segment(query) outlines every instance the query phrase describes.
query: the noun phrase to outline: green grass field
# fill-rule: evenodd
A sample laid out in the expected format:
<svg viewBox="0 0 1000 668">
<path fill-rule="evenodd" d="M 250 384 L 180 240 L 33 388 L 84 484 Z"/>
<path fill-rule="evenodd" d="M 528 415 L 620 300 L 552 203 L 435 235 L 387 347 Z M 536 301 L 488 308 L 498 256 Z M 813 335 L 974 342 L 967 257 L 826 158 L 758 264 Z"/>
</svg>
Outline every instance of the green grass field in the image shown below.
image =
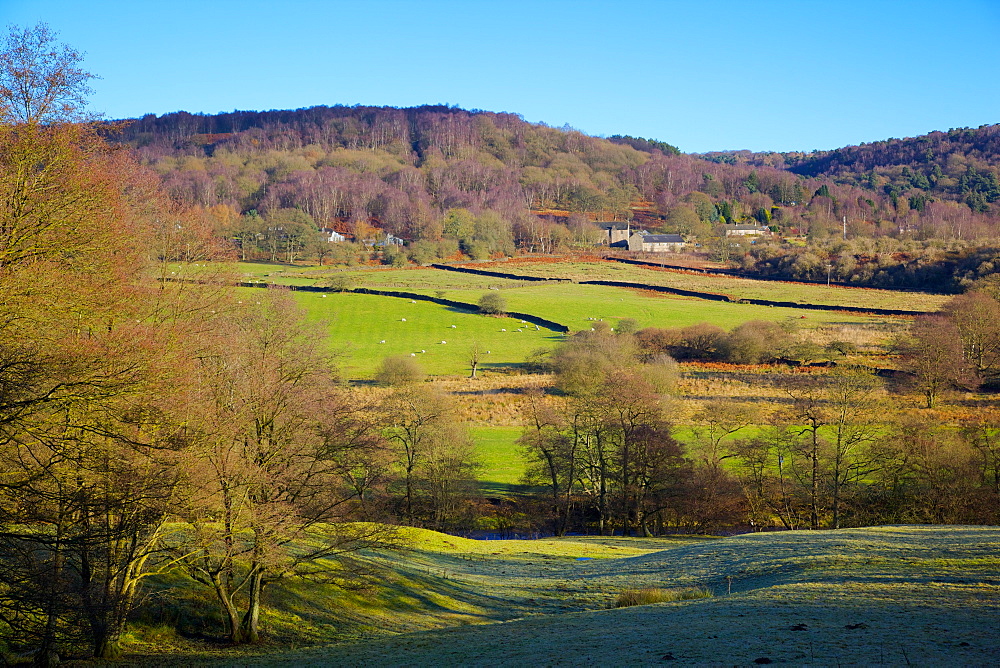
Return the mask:
<svg viewBox="0 0 1000 668">
<path fill-rule="evenodd" d="M 329 336 L 331 350 L 343 354 L 343 370 L 347 378 L 369 378 L 383 358 L 394 355 L 414 356 L 427 373 L 437 375 L 469 374 L 468 362 L 471 347 L 477 342 L 481 349 L 481 369 L 519 364 L 536 348 L 553 346 L 564 337 L 551 330 L 523 325 L 516 319 L 489 317 L 452 309 L 431 303 L 400 298 L 346 293 L 293 293 L 297 301 L 305 310 L 309 321 L 320 323 Z"/>
<path fill-rule="evenodd" d="M 522 432 L 521 427 L 493 426 L 477 426 L 470 429 L 470 434 L 475 444 L 475 453 L 482 467 L 477 476 L 484 494 L 491 495 L 504 495 L 519 492 L 523 487 L 522 483 L 527 463 L 520 447 L 516 442 Z"/>
<path fill-rule="evenodd" d="M 573 332 L 593 327 L 593 320 L 603 320 L 613 326 L 622 318 L 634 318 L 641 327 L 682 327 L 707 321 L 728 330 L 748 320 L 782 321 L 792 319 L 805 326 L 874 322 L 872 318 L 849 314 L 758 306 L 734 303 L 707 301 L 699 299 L 622 288 L 568 283 L 556 283 L 506 289 L 501 292 L 506 297 L 509 310 L 530 313 L 566 324 Z"/>
<path fill-rule="evenodd" d="M 824 305 L 931 311 L 939 310 L 951 296 L 926 293 L 780 282 L 664 271 L 654 268 L 606 261 L 513 262 L 484 265 L 483 269 L 523 275 L 574 280 L 610 280 L 650 284 L 727 295 L 734 300 L 755 298 Z M 337 267 L 299 267 L 261 263 L 239 263 L 239 273 L 249 280 L 264 280 L 291 285 L 322 285 L 338 277 L 347 277 L 357 287 L 381 287 L 401 289 L 444 290 L 485 290 L 491 286 L 503 288 L 526 285 L 520 281 L 416 267 L 397 269 L 378 267 L 351 268 Z"/>
<path fill-rule="evenodd" d="M 343 353 L 344 370 L 348 378 L 368 378 L 383 358 L 392 355 L 414 355 L 430 375 L 467 374 L 469 349 L 476 341 L 484 351 L 483 369 L 520 364 L 535 348 L 555 346 L 563 338 L 557 332 L 520 323 L 517 319 L 488 317 L 425 302 L 394 297 L 341 293 L 293 293 L 311 321 L 322 323 L 329 335 L 331 350 Z M 879 320 L 855 315 L 773 308 L 732 303 L 709 302 L 695 299 L 652 294 L 610 287 L 569 284 L 547 284 L 503 290 L 509 310 L 532 314 L 564 324 L 574 331 L 592 328 L 595 320 L 603 320 L 614 327 L 621 318 L 635 318 L 641 327 L 681 327 L 705 321 L 727 329 L 752 319 L 779 321 L 791 319 L 801 326 L 810 327 L 873 323 Z M 482 293 L 474 290 L 450 290 L 447 298 L 474 304 Z M 417 293 L 431 294 L 435 291 L 415 289 Z"/>
<path fill-rule="evenodd" d="M 509 262 L 498 268 L 491 266 L 483 268 L 530 276 L 587 280 L 611 280 L 642 283 L 726 295 L 738 300 L 752 298 L 825 305 L 911 310 L 937 311 L 951 297 L 947 295 L 874 289 L 780 282 L 659 270 L 655 268 L 606 261 L 596 262 Z"/>
<path fill-rule="evenodd" d="M 725 295 L 735 300 L 752 298 L 825 305 L 911 310 L 937 311 L 950 297 L 946 295 L 873 289 L 791 283 L 682 273 L 612 262 L 514 262 L 485 265 L 483 269 L 537 277 L 634 282 Z M 292 285 L 323 285 L 337 277 L 347 277 L 355 287 L 377 287 L 428 291 L 442 290 L 449 291 L 485 290 L 492 286 L 503 289 L 523 287 L 541 287 L 533 283 L 419 267 L 393 269 L 376 267 L 357 269 L 306 267 L 243 263 L 238 266 L 244 277 Z"/>
<path fill-rule="evenodd" d="M 387 267 L 365 267 L 359 268 L 337 267 L 298 267 L 258 263 L 238 263 L 238 271 L 247 280 L 260 280 L 288 285 L 307 285 L 326 286 L 339 279 L 347 279 L 351 286 L 403 290 L 487 290 L 491 287 L 508 287 L 520 285 L 525 282 L 478 275 L 447 271 L 423 267 L 413 267 L 400 269 Z"/>
</svg>

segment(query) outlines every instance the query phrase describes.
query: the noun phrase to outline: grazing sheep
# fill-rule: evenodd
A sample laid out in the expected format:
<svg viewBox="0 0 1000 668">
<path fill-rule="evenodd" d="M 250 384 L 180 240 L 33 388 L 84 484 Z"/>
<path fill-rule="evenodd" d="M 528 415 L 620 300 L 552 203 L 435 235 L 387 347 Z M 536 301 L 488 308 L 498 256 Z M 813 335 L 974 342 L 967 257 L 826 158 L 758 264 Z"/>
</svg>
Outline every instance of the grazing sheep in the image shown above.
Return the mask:
<svg viewBox="0 0 1000 668">
<path fill-rule="evenodd" d="M 457 326 L 453 324 L 449 327 L 453 328 L 457 328 Z"/>
<path fill-rule="evenodd" d="M 501 332 L 505 332 L 507 331 L 504 327 L 503 329 L 502 327 Z"/>
<path fill-rule="evenodd" d="M 416 355 L 415 353 L 411 353 L 410 355 L 411 357 L 415 357 Z"/>
<path fill-rule="evenodd" d="M 384 344 L 387 342 L 384 340 L 382 340 L 378 343 L 380 344 Z"/>
<path fill-rule="evenodd" d="M 442 344 L 446 344 L 446 341 L 442 340 L 441 343 Z"/>
<path fill-rule="evenodd" d="M 406 318 L 401 318 L 401 322 L 406 322 Z"/>
</svg>

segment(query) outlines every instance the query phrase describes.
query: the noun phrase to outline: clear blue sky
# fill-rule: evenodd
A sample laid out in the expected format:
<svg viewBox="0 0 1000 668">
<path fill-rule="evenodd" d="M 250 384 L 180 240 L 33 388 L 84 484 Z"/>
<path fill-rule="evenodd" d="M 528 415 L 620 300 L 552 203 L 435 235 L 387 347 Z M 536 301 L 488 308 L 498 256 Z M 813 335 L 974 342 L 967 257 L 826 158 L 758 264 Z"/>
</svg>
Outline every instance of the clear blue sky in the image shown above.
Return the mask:
<svg viewBox="0 0 1000 668">
<path fill-rule="evenodd" d="M 0 0 L 1 24 L 24 26 L 45 20 L 64 41 L 87 53 L 85 67 L 100 76 L 91 107 L 111 119 L 175 111 L 206 112 L 297 108 L 323 104 L 412 106 L 445 103 L 465 108 L 519 113 L 528 121 L 571 126 L 592 135 L 630 134 L 671 142 L 687 152 L 734 149 L 812 150 L 1000 122 L 1000 0 L 896 1 L 601 0 L 323 0 L 275 2 L 248 0 Z"/>
</svg>

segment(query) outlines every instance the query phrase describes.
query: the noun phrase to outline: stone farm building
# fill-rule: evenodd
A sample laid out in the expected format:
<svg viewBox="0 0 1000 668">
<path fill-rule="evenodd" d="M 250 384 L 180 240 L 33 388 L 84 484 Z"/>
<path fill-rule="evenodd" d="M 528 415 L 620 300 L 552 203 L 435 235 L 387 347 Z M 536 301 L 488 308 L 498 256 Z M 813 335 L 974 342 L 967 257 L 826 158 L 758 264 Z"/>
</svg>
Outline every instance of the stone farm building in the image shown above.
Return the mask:
<svg viewBox="0 0 1000 668">
<path fill-rule="evenodd" d="M 629 238 L 628 243 L 629 251 L 657 252 L 680 252 L 684 248 L 686 244 L 682 236 L 678 234 L 652 234 L 636 233 Z"/>
<path fill-rule="evenodd" d="M 752 236 L 769 235 L 770 231 L 769 228 L 756 225 L 725 225 L 725 236 Z"/>
<path fill-rule="evenodd" d="M 628 240 L 632 233 L 631 224 L 627 222 L 606 222 L 599 224 L 605 235 L 603 243 L 613 247 L 627 245 Z"/>
</svg>

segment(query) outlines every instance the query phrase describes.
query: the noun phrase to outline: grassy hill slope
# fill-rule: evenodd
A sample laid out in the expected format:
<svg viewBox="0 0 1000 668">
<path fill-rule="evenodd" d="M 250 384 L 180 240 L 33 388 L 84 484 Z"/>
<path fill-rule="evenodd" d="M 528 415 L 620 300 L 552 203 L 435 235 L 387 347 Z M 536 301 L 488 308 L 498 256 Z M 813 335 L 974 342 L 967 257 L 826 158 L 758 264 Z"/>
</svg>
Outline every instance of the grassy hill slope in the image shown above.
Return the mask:
<svg viewBox="0 0 1000 668">
<path fill-rule="evenodd" d="M 369 616 L 378 614 L 384 623 L 364 641 L 239 659 L 248 665 L 385 666 L 473 665 L 647 665 L 659 663 L 742 665 L 764 662 L 823 665 L 846 664 L 991 665 L 1000 650 L 1000 528 L 899 526 L 833 531 L 756 534 L 720 539 L 656 539 L 572 538 L 531 541 L 473 541 L 411 529 L 412 553 L 382 557 L 398 573 L 422 574 L 419 590 L 408 594 L 435 603 L 422 609 L 404 606 L 408 596 L 389 579 L 381 590 L 365 597 Z M 697 585 L 715 592 L 712 598 L 607 610 L 619 592 L 632 587 L 673 587 Z M 388 635 L 407 626 L 424 630 Z M 352 603 L 356 615 L 365 606 Z"/>
</svg>

